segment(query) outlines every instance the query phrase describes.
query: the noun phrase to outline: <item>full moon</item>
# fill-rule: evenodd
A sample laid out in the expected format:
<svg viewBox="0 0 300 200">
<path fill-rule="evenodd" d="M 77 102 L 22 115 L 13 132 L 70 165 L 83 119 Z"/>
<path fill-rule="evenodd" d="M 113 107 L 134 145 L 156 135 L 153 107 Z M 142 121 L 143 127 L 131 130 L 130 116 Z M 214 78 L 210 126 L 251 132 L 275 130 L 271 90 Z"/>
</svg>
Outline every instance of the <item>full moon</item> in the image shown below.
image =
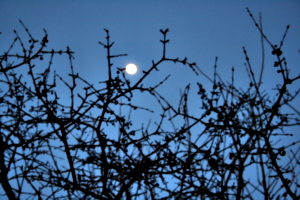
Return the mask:
<svg viewBox="0 0 300 200">
<path fill-rule="evenodd" d="M 128 74 L 132 75 L 136 73 L 137 71 L 137 66 L 133 64 L 129 64 L 125 67 L 127 68 L 125 69 Z"/>
</svg>

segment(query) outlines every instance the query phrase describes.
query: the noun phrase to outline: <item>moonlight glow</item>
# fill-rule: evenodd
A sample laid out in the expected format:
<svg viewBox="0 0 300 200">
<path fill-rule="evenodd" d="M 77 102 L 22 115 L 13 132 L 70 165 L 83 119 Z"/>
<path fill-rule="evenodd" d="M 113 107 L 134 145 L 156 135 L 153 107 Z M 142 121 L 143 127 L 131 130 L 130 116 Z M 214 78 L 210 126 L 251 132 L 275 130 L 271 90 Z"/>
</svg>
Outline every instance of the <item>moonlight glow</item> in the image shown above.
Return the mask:
<svg viewBox="0 0 300 200">
<path fill-rule="evenodd" d="M 132 75 L 136 73 L 137 71 L 137 66 L 133 64 L 129 64 L 125 67 L 127 68 L 125 69 L 128 74 Z"/>
</svg>

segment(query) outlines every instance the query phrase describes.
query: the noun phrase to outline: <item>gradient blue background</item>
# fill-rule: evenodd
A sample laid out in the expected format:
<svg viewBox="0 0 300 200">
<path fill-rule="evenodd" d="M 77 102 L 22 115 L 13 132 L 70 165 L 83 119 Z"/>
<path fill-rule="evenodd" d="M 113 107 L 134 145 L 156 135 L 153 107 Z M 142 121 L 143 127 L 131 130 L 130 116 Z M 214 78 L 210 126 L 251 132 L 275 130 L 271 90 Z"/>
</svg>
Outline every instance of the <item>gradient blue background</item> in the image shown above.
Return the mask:
<svg viewBox="0 0 300 200">
<path fill-rule="evenodd" d="M 162 45 L 159 41 L 162 37 L 160 29 L 170 28 L 167 36 L 170 42 L 167 47 L 167 57 L 174 58 L 187 56 L 189 61 L 194 62 L 208 75 L 212 77 L 215 58 L 218 55 L 218 71 L 224 80 L 231 81 L 231 67 L 235 67 L 236 74 L 235 79 L 236 86 L 245 88 L 249 82 L 244 66 L 245 58 L 241 47 L 245 46 L 257 77 L 261 67 L 261 49 L 260 36 L 246 10 L 247 6 L 258 21 L 259 12 L 262 12 L 263 27 L 268 38 L 275 44 L 279 44 L 287 24 L 291 26 L 283 47 L 283 52 L 288 62 L 288 66 L 293 74 L 298 75 L 300 71 L 299 65 L 300 61 L 300 1 L 177 1 L 55 1 L 10 1 L 0 0 L 0 49 L 1 53 L 7 50 L 14 38 L 13 29 L 17 30 L 20 35 L 26 37 L 25 32 L 18 20 L 22 20 L 35 38 L 42 39 L 44 27 L 49 35 L 49 42 L 48 47 L 55 49 L 66 49 L 67 45 L 75 52 L 74 69 L 82 76 L 91 82 L 96 83 L 107 79 L 107 68 L 106 51 L 97 41 L 105 42 L 105 28 L 110 30 L 111 40 L 115 42 L 112 50 L 112 54 L 127 53 L 128 57 L 123 57 L 113 60 L 114 67 L 124 67 L 129 63 L 135 63 L 139 68 L 139 72 L 129 78 L 135 83 L 142 75 L 141 71 L 150 68 L 152 59 L 156 61 L 162 57 Z M 175 107 L 179 102 L 179 93 L 188 83 L 192 83 L 189 109 L 191 114 L 200 115 L 198 108 L 201 104 L 196 93 L 197 88 L 195 82 L 201 82 L 208 90 L 212 87 L 209 81 L 201 75 L 197 76 L 186 66 L 169 62 L 161 65 L 160 70 L 149 76 L 144 84 L 155 85 L 170 73 L 171 77 L 159 90 Z M 280 81 L 281 76 L 275 72 L 273 65 L 275 59 L 271 54 L 271 48 L 266 43 L 266 66 L 264 76 L 264 89 L 273 94 L 276 83 Z M 138 95 L 133 99 L 133 103 L 150 108 L 161 113 L 154 99 Z M 69 71 L 67 57 L 62 56 L 54 58 L 54 66 L 58 73 L 67 75 Z M 154 123 L 157 115 L 144 112 L 139 112 L 131 117 L 137 122 L 133 125 L 139 128 L 141 123 L 147 124 L 150 117 Z M 294 103 L 295 108 L 300 109 L 299 103 Z M 299 80 L 295 85 L 295 89 L 299 88 Z M 299 140 L 299 134 L 291 140 Z M 299 127 L 292 130 L 299 133 Z M 66 101 L 69 96 L 65 95 Z M 48 64 L 45 62 L 44 67 Z"/>
</svg>

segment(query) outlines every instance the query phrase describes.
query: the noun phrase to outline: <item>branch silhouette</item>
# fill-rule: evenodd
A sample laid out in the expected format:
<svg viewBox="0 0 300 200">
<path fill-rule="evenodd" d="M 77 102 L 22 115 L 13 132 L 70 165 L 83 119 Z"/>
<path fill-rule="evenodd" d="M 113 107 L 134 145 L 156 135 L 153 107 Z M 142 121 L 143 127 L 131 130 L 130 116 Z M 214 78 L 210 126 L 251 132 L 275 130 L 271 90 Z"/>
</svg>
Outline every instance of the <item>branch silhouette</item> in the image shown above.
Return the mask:
<svg viewBox="0 0 300 200">
<path fill-rule="evenodd" d="M 168 37 L 169 29 L 161 29 L 162 56 L 156 62 L 154 59 L 138 80 L 131 82 L 126 76 L 124 68 L 114 68 L 114 59 L 123 57 L 128 54 L 110 55 L 114 44 L 111 40 L 109 30 L 104 29 L 105 42 L 98 42 L 106 51 L 108 77 L 99 83 L 91 83 L 75 71 L 73 65 L 74 53 L 69 46 L 64 50 L 49 49 L 49 42 L 46 30 L 40 42 L 31 35 L 24 23 L 20 21 L 27 34 L 28 42 L 15 31 L 16 36 L 11 46 L 0 57 L 1 86 L 0 101 L 1 110 L 0 137 L 0 177 L 4 195 L 10 199 L 181 199 L 256 199 L 257 197 L 267 199 L 299 199 L 299 150 L 299 139 L 287 145 L 275 142 L 277 138 L 294 137 L 292 133 L 286 133 L 286 128 L 300 126 L 299 111 L 295 106 L 300 90 L 292 91 L 300 77 L 290 74 L 284 54 L 283 46 L 289 26 L 287 28 L 278 46 L 273 45 L 263 31 L 261 19 L 259 25 L 248 8 L 247 10 L 262 39 L 262 50 L 265 51 L 264 40 L 270 47 L 275 71 L 282 77 L 276 85 L 276 94 L 268 93 L 263 90 L 263 73 L 266 61 L 263 59 L 258 78 L 254 73 L 257 69 L 251 64 L 246 47 L 242 48 L 245 58 L 245 65 L 249 80 L 249 85 L 246 89 L 239 88 L 234 67 L 230 81 L 223 81 L 219 70 L 216 56 L 212 78 L 204 73 L 195 62 L 191 62 L 185 55 L 179 58 L 167 54 Z M 167 96 L 158 92 L 158 88 L 163 86 L 171 75 L 146 87 L 144 83 L 154 71 L 159 71 L 161 64 L 167 62 L 188 66 L 196 75 L 206 77 L 211 83 L 211 87 L 197 83 L 197 94 L 192 94 L 190 82 L 185 85 L 178 106 L 173 106 Z M 133 120 L 130 114 L 139 110 L 155 113 L 154 129 Z M 131 101 L 137 93 L 155 98 L 161 108 L 160 112 Z M 70 72 L 66 74 L 58 74 L 53 63 L 56 56 L 65 56 L 69 62 Z M 189 103 L 192 95 L 197 95 L 201 105 L 198 114 L 190 114 L 191 107 Z M 255 168 L 257 177 L 249 179 L 246 175 Z M 118 112 L 122 108 L 131 110 L 128 115 Z M 60 88 L 65 88 L 68 92 L 61 96 Z M 21 47 L 21 52 L 13 53 L 16 47 Z M 167 128 L 166 123 L 171 123 L 172 129 Z M 141 125 L 139 129 L 134 128 L 133 124 Z M 20 73 L 19 69 L 27 71 L 27 73 Z M 40 64 L 48 61 L 48 65 Z"/>
</svg>

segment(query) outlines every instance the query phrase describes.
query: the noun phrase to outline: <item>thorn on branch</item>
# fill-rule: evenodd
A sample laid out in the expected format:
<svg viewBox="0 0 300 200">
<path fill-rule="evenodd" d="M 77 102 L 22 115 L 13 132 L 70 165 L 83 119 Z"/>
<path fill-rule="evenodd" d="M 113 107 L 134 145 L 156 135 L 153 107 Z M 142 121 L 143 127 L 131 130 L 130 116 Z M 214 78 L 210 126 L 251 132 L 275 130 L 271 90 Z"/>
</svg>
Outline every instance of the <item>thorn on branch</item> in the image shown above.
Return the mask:
<svg viewBox="0 0 300 200">
<path fill-rule="evenodd" d="M 127 54 L 120 54 L 116 55 L 108 56 L 111 58 L 125 56 L 129 55 Z"/>
<path fill-rule="evenodd" d="M 192 66 L 196 65 L 195 61 L 194 63 L 190 63 L 189 66 L 192 67 Z"/>
<path fill-rule="evenodd" d="M 165 35 L 167 34 L 165 33 L 169 32 L 169 30 L 168 28 L 164 30 L 162 29 L 160 29 L 160 32 Z"/>
<path fill-rule="evenodd" d="M 169 42 L 169 40 L 163 40 L 165 41 L 161 40 L 160 41 L 164 44 L 165 44 Z"/>
<path fill-rule="evenodd" d="M 47 37 L 49 36 L 47 34 L 43 37 L 41 45 L 44 47 L 47 45 L 45 44 L 49 42 Z"/>
<path fill-rule="evenodd" d="M 98 42 L 98 43 L 106 48 L 107 48 L 107 46 L 101 42 Z"/>
</svg>

